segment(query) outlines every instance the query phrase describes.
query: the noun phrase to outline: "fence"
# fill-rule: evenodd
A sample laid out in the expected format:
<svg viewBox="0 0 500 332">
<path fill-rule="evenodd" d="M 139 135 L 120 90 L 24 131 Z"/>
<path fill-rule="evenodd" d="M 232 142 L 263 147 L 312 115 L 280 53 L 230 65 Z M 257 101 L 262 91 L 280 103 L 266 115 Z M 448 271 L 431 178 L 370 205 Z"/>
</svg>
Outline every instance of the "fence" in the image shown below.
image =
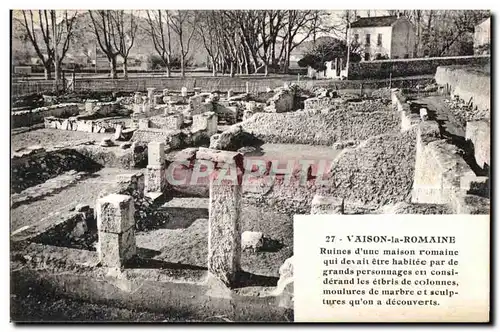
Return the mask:
<svg viewBox="0 0 500 332">
<path fill-rule="evenodd" d="M 194 87 L 199 87 L 204 91 L 228 91 L 256 93 L 265 92 L 268 88 L 272 89 L 294 82 L 303 88 L 310 89 L 317 87 L 328 87 L 333 89 L 356 93 L 386 87 L 410 87 L 420 84 L 425 84 L 432 81 L 432 76 L 409 77 L 392 79 L 342 81 L 338 80 L 322 80 L 298 79 L 292 76 L 284 77 L 205 77 L 177 78 L 155 77 L 138 77 L 126 79 L 90 78 L 79 78 L 67 80 L 64 87 L 71 91 L 133 92 L 140 91 L 147 91 L 147 88 L 155 88 L 160 91 L 166 88 L 173 91 L 180 91 L 183 86 L 192 91 Z M 12 83 L 11 95 L 16 96 L 53 91 L 53 81 L 32 80 Z"/>
</svg>

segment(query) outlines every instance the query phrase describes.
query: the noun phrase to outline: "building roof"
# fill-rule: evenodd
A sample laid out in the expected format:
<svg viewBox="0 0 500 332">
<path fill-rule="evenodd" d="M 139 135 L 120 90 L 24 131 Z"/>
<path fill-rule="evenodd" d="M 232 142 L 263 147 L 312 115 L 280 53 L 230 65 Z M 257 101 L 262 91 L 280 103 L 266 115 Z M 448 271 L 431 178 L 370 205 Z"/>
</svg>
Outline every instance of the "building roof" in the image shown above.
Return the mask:
<svg viewBox="0 0 500 332">
<path fill-rule="evenodd" d="M 487 18 L 483 18 L 478 24 L 475 25 L 477 26 L 482 24 L 491 19 L 489 18 L 491 17 L 485 17 Z"/>
<path fill-rule="evenodd" d="M 381 27 L 390 26 L 399 19 L 398 18 L 397 16 L 379 16 L 377 17 L 368 17 L 360 18 L 351 24 L 352 29 L 353 28 L 358 27 Z"/>
</svg>

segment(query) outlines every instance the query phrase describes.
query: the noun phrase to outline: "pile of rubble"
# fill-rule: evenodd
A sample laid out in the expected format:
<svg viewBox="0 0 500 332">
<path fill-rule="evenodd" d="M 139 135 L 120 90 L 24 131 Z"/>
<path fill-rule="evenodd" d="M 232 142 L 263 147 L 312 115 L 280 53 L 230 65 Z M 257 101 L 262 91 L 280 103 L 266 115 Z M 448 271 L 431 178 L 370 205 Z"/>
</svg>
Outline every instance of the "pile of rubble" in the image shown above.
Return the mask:
<svg viewBox="0 0 500 332">
<path fill-rule="evenodd" d="M 455 95 L 450 100 L 446 99 L 445 102 L 449 106 L 450 110 L 454 116 L 465 129 L 466 123 L 470 121 L 482 120 L 490 118 L 490 110 L 482 110 L 477 108 L 473 106 L 472 101 L 466 102 L 464 100 L 459 98 L 459 96 Z"/>
</svg>

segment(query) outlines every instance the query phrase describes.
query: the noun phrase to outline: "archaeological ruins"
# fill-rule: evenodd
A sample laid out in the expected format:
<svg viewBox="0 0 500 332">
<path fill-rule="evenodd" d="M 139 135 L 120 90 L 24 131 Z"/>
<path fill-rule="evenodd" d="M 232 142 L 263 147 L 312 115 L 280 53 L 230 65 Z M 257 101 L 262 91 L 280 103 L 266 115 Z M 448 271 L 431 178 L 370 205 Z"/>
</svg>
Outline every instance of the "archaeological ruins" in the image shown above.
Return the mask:
<svg viewBox="0 0 500 332">
<path fill-rule="evenodd" d="M 457 67 L 438 67 L 434 83 L 402 88 L 386 88 L 355 94 L 330 87 L 306 88 L 299 83 L 289 83 L 259 94 L 246 91 L 206 91 L 202 88 L 183 88 L 179 91 L 151 88 L 133 93 L 105 93 L 72 98 L 38 95 L 35 108 L 24 107 L 21 98 L 16 102 L 20 109 L 12 112 L 11 201 L 11 263 L 13 288 L 31 285 L 44 291 L 86 301 L 115 304 L 121 306 L 194 313 L 200 317 L 224 315 L 232 320 L 286 321 L 293 319 L 293 214 L 376 214 L 380 213 L 415 214 L 489 214 L 490 123 L 489 76 Z M 426 109 L 426 118 L 420 117 L 422 107 Z"/>
</svg>

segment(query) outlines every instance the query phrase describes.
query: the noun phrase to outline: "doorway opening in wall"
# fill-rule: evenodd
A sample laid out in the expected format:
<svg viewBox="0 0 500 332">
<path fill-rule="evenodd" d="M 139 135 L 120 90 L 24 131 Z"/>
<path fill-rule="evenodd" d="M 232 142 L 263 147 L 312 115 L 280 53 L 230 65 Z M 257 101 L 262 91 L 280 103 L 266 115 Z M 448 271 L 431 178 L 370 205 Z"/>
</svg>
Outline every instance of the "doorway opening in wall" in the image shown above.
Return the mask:
<svg viewBox="0 0 500 332">
<path fill-rule="evenodd" d="M 369 61 L 370 59 L 370 52 L 369 54 L 368 52 L 364 54 L 364 59 L 365 61 Z"/>
</svg>

